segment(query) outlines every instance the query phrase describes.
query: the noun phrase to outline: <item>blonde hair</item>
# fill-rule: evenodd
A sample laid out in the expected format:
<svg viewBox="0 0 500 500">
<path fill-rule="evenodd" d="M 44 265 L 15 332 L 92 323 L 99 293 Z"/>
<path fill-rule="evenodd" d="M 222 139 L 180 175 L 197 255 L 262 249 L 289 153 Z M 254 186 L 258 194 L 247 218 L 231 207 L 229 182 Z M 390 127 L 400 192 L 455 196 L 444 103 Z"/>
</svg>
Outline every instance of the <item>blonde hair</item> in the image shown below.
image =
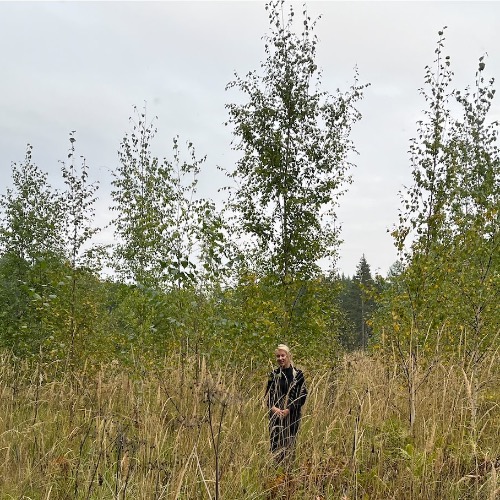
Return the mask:
<svg viewBox="0 0 500 500">
<path fill-rule="evenodd" d="M 287 345 L 283 344 L 278 344 L 276 350 L 281 350 L 285 351 L 290 362 L 291 365 L 292 363 L 292 354 L 289 347 Z"/>
</svg>

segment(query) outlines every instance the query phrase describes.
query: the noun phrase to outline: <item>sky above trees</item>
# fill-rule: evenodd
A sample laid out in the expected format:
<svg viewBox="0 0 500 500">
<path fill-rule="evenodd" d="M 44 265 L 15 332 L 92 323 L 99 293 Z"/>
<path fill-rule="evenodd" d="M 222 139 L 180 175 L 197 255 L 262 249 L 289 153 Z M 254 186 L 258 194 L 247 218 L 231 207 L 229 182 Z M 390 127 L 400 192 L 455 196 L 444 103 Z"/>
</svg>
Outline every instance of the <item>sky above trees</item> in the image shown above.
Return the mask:
<svg viewBox="0 0 500 500">
<path fill-rule="evenodd" d="M 158 156 L 168 155 L 173 135 L 179 134 L 181 141 L 192 141 L 199 155 L 207 155 L 205 170 L 200 177 L 200 193 L 222 203 L 223 195 L 216 190 L 228 182 L 217 169 L 218 165 L 231 171 L 238 156 L 231 148 L 232 130 L 224 125 L 228 117 L 225 105 L 243 98 L 240 93 L 224 90 L 236 70 L 240 75 L 258 68 L 265 55 L 262 37 L 269 29 L 263 2 L 0 2 L 0 43 L 4 49 L 0 55 L 0 184 L 3 192 L 10 183 L 11 162 L 23 160 L 27 143 L 33 144 L 33 159 L 55 186 L 62 183 L 59 160 L 67 158 L 68 134 L 76 129 L 77 153 L 85 156 L 92 180 L 100 180 L 98 215 L 101 227 L 109 220 L 111 171 L 117 167 L 119 142 L 127 130 L 133 105 L 142 106 L 145 101 L 150 117 L 157 116 L 158 133 L 153 148 Z M 352 276 L 363 253 L 374 272 L 386 274 L 397 254 L 387 230 L 397 221 L 398 192 L 410 179 L 409 139 L 416 135 L 416 123 L 426 105 L 417 90 L 423 86 L 425 66 L 433 62 L 438 30 L 447 25 L 444 53 L 451 56 L 455 89 L 472 85 L 479 58 L 486 54 L 486 74 L 500 79 L 500 33 L 497 28 L 500 6 L 498 2 L 307 2 L 308 13 L 313 19 L 322 14 L 315 31 L 319 38 L 317 65 L 323 70 L 322 88 L 330 92 L 347 90 L 353 81 L 354 67 L 358 67 L 360 83 L 371 83 L 358 107 L 364 118 L 354 126 L 352 138 L 360 155 L 352 158 L 358 167 L 352 171 L 354 182 L 340 202 L 339 214 L 343 240 L 338 268 Z M 500 104 L 494 102 L 492 117 L 500 120 Z M 302 3 L 293 2 L 298 12 Z M 100 238 L 112 238 L 106 231 Z"/>
</svg>

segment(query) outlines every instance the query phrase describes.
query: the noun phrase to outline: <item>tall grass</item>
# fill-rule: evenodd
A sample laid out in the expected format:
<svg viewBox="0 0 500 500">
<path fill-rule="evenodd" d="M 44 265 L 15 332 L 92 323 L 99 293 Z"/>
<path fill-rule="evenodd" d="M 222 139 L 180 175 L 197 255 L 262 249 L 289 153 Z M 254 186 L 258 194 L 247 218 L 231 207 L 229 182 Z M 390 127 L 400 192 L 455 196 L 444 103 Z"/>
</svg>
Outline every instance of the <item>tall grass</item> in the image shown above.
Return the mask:
<svg viewBox="0 0 500 500">
<path fill-rule="evenodd" d="M 0 499 L 272 499 L 324 499 L 499 498 L 500 453 L 499 368 L 497 358 L 486 359 L 472 374 L 458 364 L 439 362 L 419 390 L 417 419 L 411 433 L 408 419 L 406 390 L 396 364 L 377 356 L 347 355 L 335 370 L 305 366 L 309 393 L 297 446 L 295 462 L 289 470 L 274 469 L 268 448 L 267 413 L 262 401 L 267 369 L 208 367 L 203 363 L 166 362 L 162 370 L 126 372 L 115 364 L 83 369 L 79 374 L 58 373 L 58 367 L 15 363 L 7 354 L 0 358 Z"/>
</svg>

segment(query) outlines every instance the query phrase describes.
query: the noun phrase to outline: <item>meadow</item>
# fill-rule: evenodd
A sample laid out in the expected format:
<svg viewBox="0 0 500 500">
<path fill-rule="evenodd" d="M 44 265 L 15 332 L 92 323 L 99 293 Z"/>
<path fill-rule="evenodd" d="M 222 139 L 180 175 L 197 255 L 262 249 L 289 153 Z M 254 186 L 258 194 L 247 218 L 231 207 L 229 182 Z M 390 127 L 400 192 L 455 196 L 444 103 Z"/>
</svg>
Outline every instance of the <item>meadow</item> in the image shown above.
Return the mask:
<svg viewBox="0 0 500 500">
<path fill-rule="evenodd" d="M 397 362 L 380 354 L 347 353 L 334 368 L 297 363 L 305 371 L 309 390 L 294 461 L 287 469 L 274 467 L 268 448 L 267 413 L 263 399 L 268 366 L 208 366 L 204 359 L 185 359 L 173 356 L 159 369 L 145 369 L 139 365 L 125 370 L 116 363 L 85 367 L 77 373 L 66 372 L 56 363 L 46 365 L 17 361 L 6 353 L 0 359 L 0 499 L 6 499 L 266 499 L 484 499 L 493 500 L 499 497 L 500 449 L 500 367 L 496 353 L 484 359 L 480 365 L 470 366 L 463 362 L 441 361 L 419 378 L 415 424 L 411 429 L 408 422 L 408 389 Z"/>
</svg>

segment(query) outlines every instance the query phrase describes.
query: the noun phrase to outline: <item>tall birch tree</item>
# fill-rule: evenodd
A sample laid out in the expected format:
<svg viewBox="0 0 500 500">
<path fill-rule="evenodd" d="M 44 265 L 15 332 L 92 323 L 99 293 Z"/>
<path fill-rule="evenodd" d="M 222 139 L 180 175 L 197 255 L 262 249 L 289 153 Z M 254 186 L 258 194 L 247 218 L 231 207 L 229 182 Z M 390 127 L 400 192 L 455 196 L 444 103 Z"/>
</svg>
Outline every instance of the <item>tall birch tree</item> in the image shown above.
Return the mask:
<svg viewBox="0 0 500 500">
<path fill-rule="evenodd" d="M 266 57 L 259 71 L 252 71 L 243 77 L 238 75 L 227 86 L 227 90 L 236 90 L 244 95 L 244 103 L 228 103 L 229 123 L 234 129 L 233 148 L 242 154 L 231 176 L 236 183 L 233 208 L 236 213 L 242 240 L 249 243 L 247 250 L 266 273 L 274 275 L 282 282 L 318 276 L 320 259 L 332 259 L 335 255 L 339 240 L 335 209 L 338 197 L 349 182 L 350 154 L 355 151 L 350 136 L 352 125 L 361 117 L 354 104 L 362 97 L 363 86 L 359 85 L 355 74 L 353 86 L 347 92 L 333 94 L 321 89 L 321 73 L 316 63 L 318 39 L 314 32 L 316 21 L 312 21 L 304 6 L 300 23 L 295 23 L 295 13 L 292 4 L 286 14 L 284 1 L 273 1 L 265 6 L 269 16 L 270 33 L 264 36 Z"/>
</svg>

